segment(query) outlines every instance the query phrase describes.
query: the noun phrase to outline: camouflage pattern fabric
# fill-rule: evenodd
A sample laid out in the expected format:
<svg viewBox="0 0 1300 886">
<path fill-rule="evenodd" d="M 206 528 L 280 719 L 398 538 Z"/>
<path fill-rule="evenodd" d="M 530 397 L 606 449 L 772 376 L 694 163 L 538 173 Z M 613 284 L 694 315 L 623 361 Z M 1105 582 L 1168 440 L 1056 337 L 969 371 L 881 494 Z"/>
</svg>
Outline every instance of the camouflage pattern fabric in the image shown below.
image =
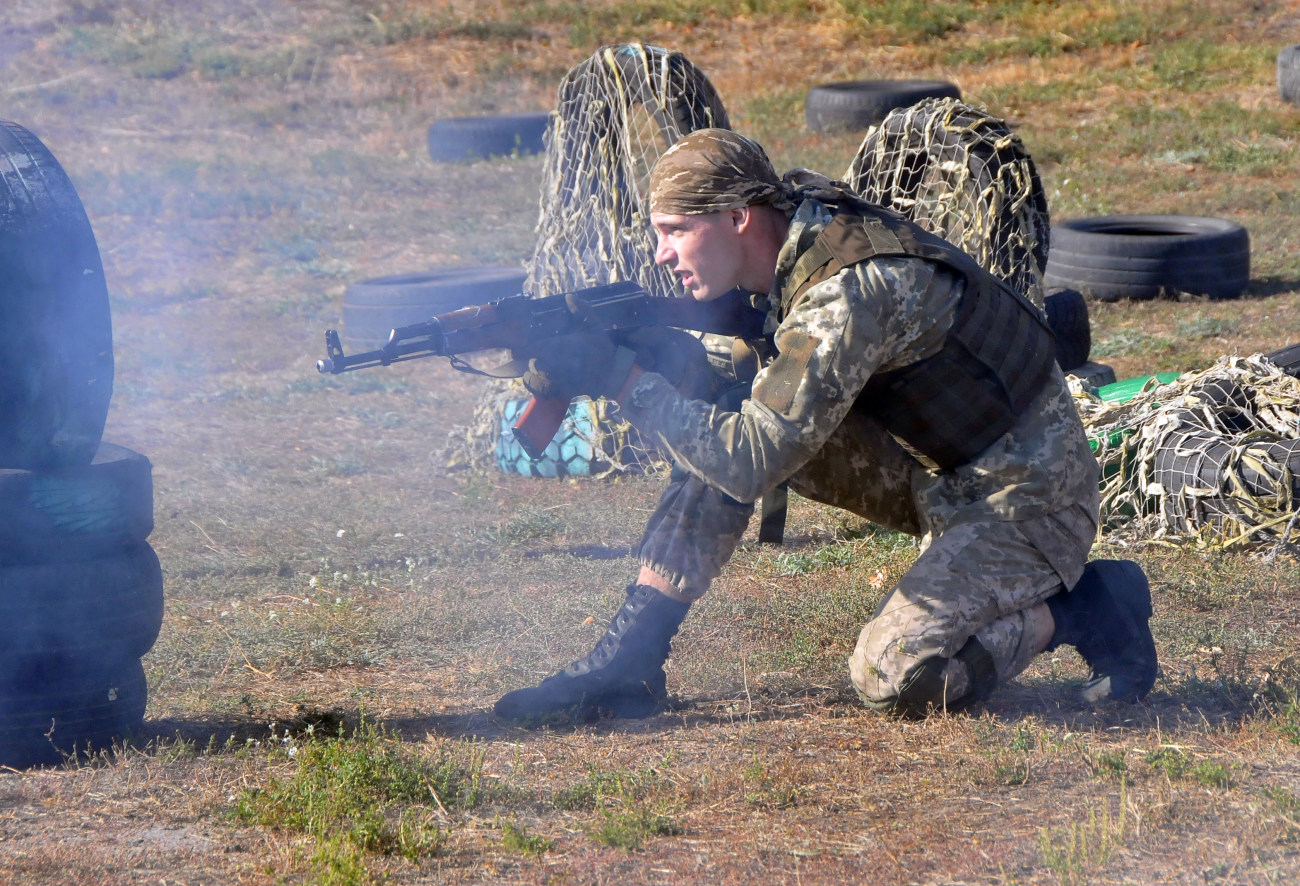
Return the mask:
<svg viewBox="0 0 1300 886">
<path fill-rule="evenodd" d="M 868 519 L 923 536 L 924 553 L 865 629 L 851 667 L 855 685 L 872 705 L 892 710 L 902 689 L 928 661 L 950 662 L 928 703 L 940 707 L 972 692 L 970 668 L 951 661 L 974 637 L 1000 682 L 1019 672 L 1037 651 L 1022 648 L 1029 608 L 1078 580 L 1095 534 L 1098 505 L 1098 468 L 1059 368 L 1016 425 L 970 463 L 948 472 L 931 471 L 913 459 L 875 423 L 852 412 L 853 401 L 873 373 L 902 367 L 936 352 L 950 327 L 962 284 L 959 278 L 929 262 L 914 258 L 876 259 L 851 267 L 806 290 L 777 323 L 781 286 L 798 258 L 832 216 L 826 204 L 812 198 L 799 205 L 779 259 L 769 318 L 778 353 L 756 376 L 750 398 L 735 412 L 683 398 L 663 379 L 649 372 L 641 377 L 621 406 L 622 414 L 660 444 L 690 476 L 739 504 L 751 503 L 783 480 L 808 497 L 845 508 Z M 691 600 L 703 594 L 740 539 L 732 529 L 714 534 L 713 516 L 673 512 L 701 504 L 701 493 L 684 494 L 682 485 L 662 501 L 641 548 L 641 562 L 664 575 Z"/>
<path fill-rule="evenodd" d="M 754 509 L 753 503 L 738 502 L 678 467 L 673 468 L 669 483 L 647 525 L 638 552 L 640 562 L 671 582 L 683 600 L 693 602 L 703 596 L 732 555 L 747 527 Z"/>
<path fill-rule="evenodd" d="M 1051 616 L 1034 606 L 1079 580 L 1096 530 L 1095 511 L 1078 504 L 1055 515 L 1024 521 L 999 521 L 961 524 L 934 538 L 864 626 L 849 661 L 851 679 L 860 696 L 872 708 L 893 713 L 922 713 L 927 709 L 956 709 L 1020 673 L 1042 649 L 1024 640 L 1042 635 L 1040 623 Z M 978 675 L 957 654 L 973 636 L 988 653 L 994 672 L 988 685 L 980 687 Z M 920 696 L 900 697 L 927 662 L 942 661 L 935 684 Z"/>
<path fill-rule="evenodd" d="M 736 412 L 721 411 L 708 403 L 681 398 L 666 381 L 652 373 L 644 374 L 620 406 L 622 415 L 653 438 L 687 470 L 740 502 L 753 502 L 774 485 L 795 476 L 819 454 L 850 412 L 855 399 L 872 373 L 903 367 L 932 354 L 942 346 L 960 293 L 956 277 L 924 260 L 902 258 L 874 260 L 854 266 L 806 290 L 773 331 L 778 354 L 756 375 L 751 398 Z M 934 472 L 914 467 L 913 491 L 924 532 L 936 534 L 958 521 L 1027 519 L 1053 513 L 1079 501 L 1096 501 L 1099 473 L 1062 373 L 1058 370 L 1012 429 L 971 462 L 952 471 Z M 831 216 L 825 205 L 813 199 L 800 206 L 779 259 L 773 301 L 796 258 Z M 774 324 L 775 304 L 768 321 Z"/>
</svg>

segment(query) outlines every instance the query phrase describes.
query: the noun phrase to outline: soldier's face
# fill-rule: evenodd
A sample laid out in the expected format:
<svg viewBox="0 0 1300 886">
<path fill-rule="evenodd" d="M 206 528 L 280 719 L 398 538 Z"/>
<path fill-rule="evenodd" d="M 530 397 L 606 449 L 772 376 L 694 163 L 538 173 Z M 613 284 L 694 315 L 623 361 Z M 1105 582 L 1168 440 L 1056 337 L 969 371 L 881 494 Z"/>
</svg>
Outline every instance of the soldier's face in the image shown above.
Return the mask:
<svg viewBox="0 0 1300 886">
<path fill-rule="evenodd" d="M 652 213 L 650 219 L 658 237 L 655 259 L 656 263 L 667 267 L 678 276 L 687 293 L 696 300 L 705 301 L 719 297 L 739 285 L 745 269 L 745 253 L 741 237 L 746 213 L 742 210 L 729 210 L 721 212 L 687 215 Z"/>
</svg>

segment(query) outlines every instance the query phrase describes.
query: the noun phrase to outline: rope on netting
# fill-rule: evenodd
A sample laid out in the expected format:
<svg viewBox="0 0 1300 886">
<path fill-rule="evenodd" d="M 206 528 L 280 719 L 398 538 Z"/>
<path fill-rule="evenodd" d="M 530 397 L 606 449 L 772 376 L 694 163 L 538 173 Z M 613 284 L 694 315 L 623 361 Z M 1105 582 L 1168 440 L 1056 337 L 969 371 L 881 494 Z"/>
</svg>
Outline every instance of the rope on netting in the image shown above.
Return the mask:
<svg viewBox="0 0 1300 886">
<path fill-rule="evenodd" d="M 928 99 L 909 107 L 894 110 L 867 132 L 844 178 L 867 200 L 894 210 L 931 232 L 962 248 L 988 270 L 1009 283 L 1038 306 L 1043 307 L 1042 274 L 1047 258 L 1050 222 L 1045 193 L 1029 152 L 1005 122 L 976 106 L 953 98 Z"/>
<path fill-rule="evenodd" d="M 1184 374 L 1168 385 L 1153 380 L 1133 398 L 1123 403 L 1103 403 L 1094 393 L 1076 387 L 1075 398 L 1102 469 L 1101 528 L 1110 537 L 1133 542 L 1190 544 L 1209 549 L 1249 548 L 1266 550 L 1272 556 L 1300 542 L 1296 505 L 1300 498 L 1300 380 L 1284 372 L 1263 356 L 1242 357 L 1224 356 L 1206 370 Z"/>
</svg>

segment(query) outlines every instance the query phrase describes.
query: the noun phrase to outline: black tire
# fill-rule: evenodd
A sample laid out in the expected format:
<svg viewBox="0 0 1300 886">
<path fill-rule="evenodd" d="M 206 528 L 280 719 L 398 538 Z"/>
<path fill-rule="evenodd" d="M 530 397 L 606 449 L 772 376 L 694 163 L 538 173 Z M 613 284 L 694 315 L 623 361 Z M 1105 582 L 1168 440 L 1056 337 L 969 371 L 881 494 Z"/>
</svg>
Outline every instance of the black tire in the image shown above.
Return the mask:
<svg viewBox="0 0 1300 886">
<path fill-rule="evenodd" d="M 858 81 L 824 84 L 812 87 L 805 98 L 805 118 L 808 129 L 814 132 L 863 131 L 880 122 L 892 110 L 913 105 L 926 98 L 962 98 L 957 85 L 945 81 L 900 79 Z"/>
<path fill-rule="evenodd" d="M 1289 375 L 1300 378 L 1300 343 L 1295 343 L 1273 351 L 1263 355 L 1277 366 L 1284 372 Z"/>
<path fill-rule="evenodd" d="M 1300 104 L 1300 45 L 1292 45 L 1283 49 L 1277 56 L 1277 78 L 1279 93 L 1282 100 L 1295 104 Z"/>
<path fill-rule="evenodd" d="M 427 137 L 429 151 L 433 160 L 441 162 L 465 162 L 497 156 L 523 155 L 541 153 L 544 149 L 545 136 L 550 116 L 549 112 L 439 119 L 429 126 Z"/>
<path fill-rule="evenodd" d="M 137 658 L 150 651 L 161 629 L 164 606 L 163 578 L 158 558 L 149 545 L 141 545 L 116 555 L 78 562 L 0 567 L 0 657 L 18 654 L 54 658 L 70 663 Z"/>
<path fill-rule="evenodd" d="M 144 543 L 153 528 L 153 502 L 151 464 L 145 456 L 115 444 L 102 442 L 90 464 L 44 472 L 0 468 L 0 567 L 21 564 L 83 560 L 110 555 Z"/>
<path fill-rule="evenodd" d="M 1300 440 L 1258 441 L 1250 445 L 1249 450 L 1257 450 L 1257 457 L 1233 460 L 1233 445 L 1221 434 L 1192 426 L 1175 434 L 1157 453 L 1152 471 L 1153 478 L 1172 498 L 1169 509 L 1175 528 L 1180 531 L 1194 531 L 1204 525 L 1219 526 L 1225 517 L 1240 516 L 1240 507 L 1226 492 L 1237 484 L 1249 495 L 1270 498 L 1281 493 L 1300 497 Z M 1223 495 L 1179 496 L 1180 491 L 1188 488 L 1226 491 Z M 1291 476 L 1291 491 L 1278 489 L 1284 477 L 1279 465 L 1285 465 Z"/>
<path fill-rule="evenodd" d="M 0 750 L 0 764 L 17 768 L 60 763 L 74 755 L 83 757 L 97 750 L 106 749 L 141 728 L 147 703 L 147 682 L 142 664 L 138 659 L 101 663 L 92 669 L 71 670 L 39 660 L 0 660 Z"/>
<path fill-rule="evenodd" d="M 342 320 L 345 340 L 357 349 L 376 348 L 386 343 L 393 328 L 425 321 L 438 314 L 519 294 L 525 285 L 525 272 L 513 267 L 468 267 L 389 276 L 360 281 L 349 286 L 344 295 Z"/>
<path fill-rule="evenodd" d="M 0 466 L 36 470 L 89 463 L 99 445 L 108 411 L 114 372 L 110 310 L 101 258 L 86 212 L 68 176 L 39 138 L 17 124 L 0 120 L 0 331 L 0 344 L 5 354 L 0 374 Z"/>
<path fill-rule="evenodd" d="M 1074 288 L 1101 301 L 1140 300 L 1178 292 L 1206 295 L 1213 299 L 1237 298 L 1249 282 L 1250 253 L 1248 232 L 1241 225 L 1225 219 L 1174 215 L 1114 215 L 1068 220 L 1054 225 L 1043 283 L 1049 287 Z"/>
<path fill-rule="evenodd" d="M 1049 325 L 1055 337 L 1057 361 L 1063 370 L 1067 371 L 1085 364 L 1090 357 L 1091 337 L 1089 315 L 1086 301 L 1081 293 L 1072 289 L 1061 289 L 1046 293 L 1044 300 L 1044 308 Z"/>
</svg>

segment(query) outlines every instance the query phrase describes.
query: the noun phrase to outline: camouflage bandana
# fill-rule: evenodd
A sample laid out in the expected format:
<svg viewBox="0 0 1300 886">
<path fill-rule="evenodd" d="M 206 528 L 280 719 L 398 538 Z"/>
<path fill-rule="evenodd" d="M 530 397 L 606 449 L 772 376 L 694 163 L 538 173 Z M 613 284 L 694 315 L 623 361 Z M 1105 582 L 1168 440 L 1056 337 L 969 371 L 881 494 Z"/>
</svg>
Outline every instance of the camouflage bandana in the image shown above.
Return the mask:
<svg viewBox="0 0 1300 886">
<path fill-rule="evenodd" d="M 712 128 L 697 130 L 683 137 L 663 154 L 651 173 L 649 206 L 652 212 L 671 215 L 697 215 L 768 203 L 790 216 L 804 199 L 813 198 L 832 205 L 846 205 L 860 200 L 846 184 L 802 168 L 793 169 L 780 178 L 763 148 L 751 139 L 729 130 Z"/>
</svg>

